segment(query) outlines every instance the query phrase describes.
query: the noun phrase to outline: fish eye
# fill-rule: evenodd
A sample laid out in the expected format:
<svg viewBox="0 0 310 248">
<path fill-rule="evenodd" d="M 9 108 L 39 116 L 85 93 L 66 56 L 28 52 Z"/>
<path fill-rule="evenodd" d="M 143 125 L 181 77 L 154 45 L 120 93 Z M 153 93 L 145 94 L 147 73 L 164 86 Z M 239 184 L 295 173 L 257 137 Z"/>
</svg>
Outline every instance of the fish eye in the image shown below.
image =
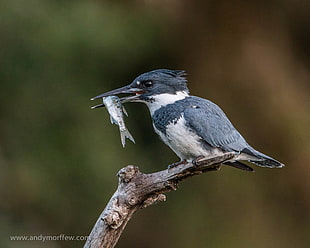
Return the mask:
<svg viewBox="0 0 310 248">
<path fill-rule="evenodd" d="M 143 81 L 143 86 L 148 87 L 148 88 L 153 86 L 153 82 L 151 81 L 145 81 L 144 83 Z"/>
</svg>

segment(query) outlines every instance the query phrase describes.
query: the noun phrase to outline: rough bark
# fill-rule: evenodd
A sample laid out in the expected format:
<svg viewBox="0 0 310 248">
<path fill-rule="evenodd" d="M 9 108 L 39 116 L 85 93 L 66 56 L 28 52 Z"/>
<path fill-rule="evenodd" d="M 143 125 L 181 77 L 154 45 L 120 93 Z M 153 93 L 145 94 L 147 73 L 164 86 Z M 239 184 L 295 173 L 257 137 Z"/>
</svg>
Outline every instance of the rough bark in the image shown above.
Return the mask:
<svg viewBox="0 0 310 248">
<path fill-rule="evenodd" d="M 118 188 L 99 217 L 90 234 L 83 248 L 114 248 L 126 225 L 134 213 L 139 209 L 147 207 L 157 202 L 161 202 L 166 200 L 166 197 L 163 193 L 176 190 L 179 182 L 184 179 L 192 176 L 201 174 L 205 172 L 217 170 L 220 168 L 220 164 L 234 157 L 234 153 L 227 153 L 221 156 L 200 159 L 193 163 L 188 163 L 180 165 L 161 171 L 149 174 L 145 174 L 140 172 L 138 167 L 130 165 L 121 169 L 118 173 L 119 181 Z"/>
</svg>

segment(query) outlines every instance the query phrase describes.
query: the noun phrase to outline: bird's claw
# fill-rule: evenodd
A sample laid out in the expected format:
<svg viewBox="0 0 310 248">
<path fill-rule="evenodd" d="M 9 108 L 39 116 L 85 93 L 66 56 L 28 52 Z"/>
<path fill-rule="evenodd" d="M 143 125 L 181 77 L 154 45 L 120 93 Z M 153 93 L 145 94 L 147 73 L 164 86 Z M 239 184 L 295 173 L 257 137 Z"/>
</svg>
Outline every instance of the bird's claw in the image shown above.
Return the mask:
<svg viewBox="0 0 310 248">
<path fill-rule="evenodd" d="M 181 161 L 174 163 L 168 166 L 168 170 L 183 164 L 186 164 L 188 162 L 185 160 L 181 160 Z"/>
<path fill-rule="evenodd" d="M 202 156 L 199 156 L 192 161 L 193 165 L 196 167 L 198 167 L 209 163 L 210 161 L 211 160 L 207 158 L 201 155 Z M 207 167 L 202 170 L 204 171 L 215 171 L 219 170 L 221 166 L 220 165 L 216 165 L 212 164 L 213 165 L 205 166 Z"/>
<path fill-rule="evenodd" d="M 203 164 L 203 160 L 205 157 L 201 155 L 201 156 L 196 157 L 192 162 L 193 165 L 197 167 Z"/>
</svg>

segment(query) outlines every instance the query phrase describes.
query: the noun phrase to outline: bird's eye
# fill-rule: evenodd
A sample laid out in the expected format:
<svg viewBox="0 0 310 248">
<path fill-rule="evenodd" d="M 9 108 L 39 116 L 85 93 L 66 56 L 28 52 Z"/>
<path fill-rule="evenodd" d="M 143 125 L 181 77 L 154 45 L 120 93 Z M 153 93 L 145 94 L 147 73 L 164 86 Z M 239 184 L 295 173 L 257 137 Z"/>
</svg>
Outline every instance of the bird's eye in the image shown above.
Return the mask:
<svg viewBox="0 0 310 248">
<path fill-rule="evenodd" d="M 153 86 L 153 82 L 151 81 L 147 81 L 143 82 L 143 85 L 146 87 L 152 87 Z"/>
</svg>

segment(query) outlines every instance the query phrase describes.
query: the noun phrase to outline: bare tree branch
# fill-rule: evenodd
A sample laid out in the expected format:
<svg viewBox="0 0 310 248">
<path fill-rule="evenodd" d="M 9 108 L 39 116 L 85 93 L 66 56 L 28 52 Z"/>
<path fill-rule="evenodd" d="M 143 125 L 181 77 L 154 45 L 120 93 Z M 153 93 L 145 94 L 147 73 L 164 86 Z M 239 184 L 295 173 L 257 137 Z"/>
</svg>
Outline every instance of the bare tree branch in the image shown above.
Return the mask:
<svg viewBox="0 0 310 248">
<path fill-rule="evenodd" d="M 217 170 L 220 168 L 220 164 L 234 157 L 234 153 L 225 153 L 225 155 L 201 159 L 193 163 L 188 163 L 150 174 L 144 174 L 140 172 L 138 167 L 130 165 L 121 169 L 118 173 L 119 181 L 118 188 L 99 217 L 90 234 L 83 248 L 113 248 L 116 244 L 126 225 L 134 213 L 139 209 L 147 207 L 157 202 L 165 201 L 166 197 L 163 193 L 176 190 L 179 182 L 184 179 L 192 176 L 201 174 L 205 172 Z"/>
</svg>

